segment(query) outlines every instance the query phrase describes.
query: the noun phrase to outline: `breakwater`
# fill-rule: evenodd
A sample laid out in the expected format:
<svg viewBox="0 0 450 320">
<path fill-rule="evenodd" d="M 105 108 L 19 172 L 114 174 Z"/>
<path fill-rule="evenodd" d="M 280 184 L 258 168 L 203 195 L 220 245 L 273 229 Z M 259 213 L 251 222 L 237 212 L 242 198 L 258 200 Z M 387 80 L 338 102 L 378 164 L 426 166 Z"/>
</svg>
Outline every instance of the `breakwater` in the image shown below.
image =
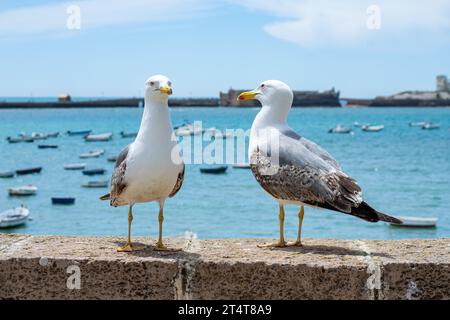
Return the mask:
<svg viewBox="0 0 450 320">
<path fill-rule="evenodd" d="M 0 101 L 0 109 L 25 109 L 29 108 L 44 109 L 73 108 L 100 108 L 123 107 L 127 107 L 131 108 L 143 106 L 144 102 L 144 99 L 138 98 L 128 98 L 124 99 L 98 99 L 82 101 L 67 101 L 61 102 L 57 101 L 53 102 L 37 102 L 33 101 L 17 102 Z M 191 106 L 204 107 L 219 107 L 219 100 L 214 98 L 178 98 L 176 99 L 170 99 L 169 103 L 171 107 Z"/>
<path fill-rule="evenodd" d="M 341 100 L 346 101 L 346 106 L 351 107 L 445 107 L 450 106 L 450 99 L 403 99 L 385 98 L 381 98 L 369 99 L 362 99 L 344 98 Z"/>
</svg>

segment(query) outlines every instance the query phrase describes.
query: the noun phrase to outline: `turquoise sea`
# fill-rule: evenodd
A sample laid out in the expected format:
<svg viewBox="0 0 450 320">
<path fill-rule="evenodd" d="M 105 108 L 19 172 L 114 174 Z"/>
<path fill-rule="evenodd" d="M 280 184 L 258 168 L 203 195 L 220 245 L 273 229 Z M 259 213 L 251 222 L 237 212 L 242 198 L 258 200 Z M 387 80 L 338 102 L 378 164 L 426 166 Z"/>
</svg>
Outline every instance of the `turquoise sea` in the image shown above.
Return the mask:
<svg viewBox="0 0 450 320">
<path fill-rule="evenodd" d="M 291 111 L 288 124 L 302 135 L 322 145 L 340 162 L 346 172 L 356 178 L 363 189 L 366 201 L 381 211 L 395 215 L 439 217 L 438 227 L 434 229 L 412 229 L 391 227 L 383 223 L 371 224 L 353 217 L 329 211 L 307 208 L 303 228 L 304 237 L 351 239 L 433 238 L 450 236 L 450 108 L 368 108 L 356 109 L 298 108 Z M 30 209 L 33 219 L 26 226 L 1 232 L 65 235 L 127 235 L 127 208 L 113 208 L 97 199 L 101 195 L 107 193 L 109 189 L 84 189 L 79 185 L 90 180 L 109 180 L 114 165 L 106 161 L 108 156 L 115 155 L 132 140 L 120 138 L 120 131 L 136 131 L 140 123 L 142 109 L 113 109 L 10 110 L 0 110 L 0 172 L 35 166 L 44 166 L 41 174 L 0 180 L 0 211 L 24 204 Z M 278 237 L 278 207 L 260 188 L 249 170 L 237 170 L 230 166 L 226 175 L 201 175 L 198 165 L 187 165 L 185 183 L 177 196 L 166 203 L 164 230 L 164 236 L 176 236 L 190 230 L 202 238 L 257 237 Z M 178 108 L 171 110 L 173 123 L 201 120 L 204 127 L 249 129 L 258 109 L 216 108 Z M 112 131 L 115 137 L 109 142 L 87 143 L 79 136 L 70 137 L 63 133 L 59 138 L 45 140 L 42 144 L 58 144 L 59 149 L 37 149 L 41 141 L 30 143 L 8 144 L 4 138 L 23 132 L 62 132 L 89 128 L 98 133 Z M 157 235 L 157 204 L 136 205 L 134 212 L 133 235 Z M 356 121 L 362 123 L 385 124 L 385 130 L 379 133 L 365 133 L 356 127 L 354 135 L 328 134 L 327 130 L 339 123 L 350 127 Z M 87 162 L 89 168 L 108 168 L 107 176 L 90 178 L 77 171 L 64 171 L 63 164 Z M 8 196 L 7 187 L 33 184 L 39 187 L 38 195 L 27 198 L 12 198 Z M 295 237 L 297 229 L 297 207 L 287 207 L 286 228 L 288 237 Z M 442 124 L 440 129 L 428 131 L 407 126 L 411 121 L 430 121 Z M 76 197 L 75 206 L 55 206 L 51 204 L 51 196 L 65 196 Z M 106 150 L 105 156 L 95 159 L 80 160 L 77 155 L 99 147 Z"/>
</svg>

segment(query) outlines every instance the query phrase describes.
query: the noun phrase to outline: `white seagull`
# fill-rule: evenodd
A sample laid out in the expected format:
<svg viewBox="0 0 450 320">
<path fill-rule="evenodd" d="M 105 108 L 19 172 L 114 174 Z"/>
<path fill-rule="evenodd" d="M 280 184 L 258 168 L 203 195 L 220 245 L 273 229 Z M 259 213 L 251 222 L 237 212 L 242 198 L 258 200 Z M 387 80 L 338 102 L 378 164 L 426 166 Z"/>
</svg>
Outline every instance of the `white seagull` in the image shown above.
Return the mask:
<svg viewBox="0 0 450 320">
<path fill-rule="evenodd" d="M 344 173 L 335 159 L 326 151 L 315 143 L 300 136 L 287 125 L 287 119 L 293 100 L 293 92 L 285 83 L 275 80 L 264 81 L 256 90 L 241 93 L 238 100 L 257 100 L 262 104 L 262 108 L 255 118 L 251 130 L 248 156 L 252 171 L 256 179 L 264 190 L 278 202 L 279 206 L 280 238 L 278 243 L 269 245 L 269 247 L 283 247 L 287 246 L 284 236 L 284 206 L 288 204 L 300 205 L 298 235 L 294 246 L 301 246 L 301 229 L 304 213 L 304 206 L 318 207 L 345 213 L 372 222 L 384 221 L 388 222 L 401 223 L 398 219 L 377 211 L 363 201 L 361 189 L 355 180 Z"/>
<path fill-rule="evenodd" d="M 135 141 L 122 150 L 117 159 L 111 182 L 111 188 L 110 193 L 100 198 L 102 200 L 110 200 L 110 206 L 129 206 L 128 217 L 128 236 L 127 243 L 122 247 L 118 248 L 118 252 L 129 252 L 141 249 L 132 245 L 131 238 L 131 225 L 133 218 L 132 209 L 135 204 L 155 201 L 159 202 L 159 239 L 154 250 L 165 251 L 169 250 L 164 246 L 162 238 L 163 215 L 164 203 L 168 197 L 173 197 L 181 188 L 184 177 L 184 166 L 174 134 L 168 107 L 168 98 L 172 93 L 172 82 L 164 75 L 155 75 L 147 80 L 145 86 L 145 105 L 140 128 Z"/>
</svg>

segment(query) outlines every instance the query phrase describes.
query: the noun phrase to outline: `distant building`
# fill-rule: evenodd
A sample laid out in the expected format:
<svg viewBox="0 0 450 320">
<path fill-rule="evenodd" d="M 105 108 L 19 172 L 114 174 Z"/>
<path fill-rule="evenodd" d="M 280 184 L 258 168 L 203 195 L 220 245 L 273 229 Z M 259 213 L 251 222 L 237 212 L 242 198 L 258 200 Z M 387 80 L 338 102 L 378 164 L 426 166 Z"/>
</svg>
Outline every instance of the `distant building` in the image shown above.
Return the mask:
<svg viewBox="0 0 450 320">
<path fill-rule="evenodd" d="M 71 96 L 68 94 L 62 94 L 58 96 L 58 102 L 71 102 Z"/>
<path fill-rule="evenodd" d="M 446 76 L 442 75 L 436 76 L 436 91 L 406 91 L 402 92 L 386 97 L 377 97 L 377 99 L 382 99 L 407 100 L 427 100 L 425 101 L 434 100 L 450 100 L 450 85 Z"/>
<path fill-rule="evenodd" d="M 296 107 L 325 106 L 330 107 L 339 107 L 341 106 L 339 98 L 341 93 L 333 88 L 330 90 L 322 92 L 314 91 L 293 91 L 294 97 L 293 106 Z M 220 106 L 242 106 L 253 107 L 259 105 L 257 101 L 238 101 L 237 99 L 240 94 L 245 91 L 250 91 L 248 90 L 243 90 L 229 89 L 229 92 L 220 92 Z"/>
<path fill-rule="evenodd" d="M 443 75 L 440 75 L 436 77 L 436 91 L 439 92 L 449 92 L 450 90 L 450 84 L 449 84 L 447 76 Z"/>
</svg>

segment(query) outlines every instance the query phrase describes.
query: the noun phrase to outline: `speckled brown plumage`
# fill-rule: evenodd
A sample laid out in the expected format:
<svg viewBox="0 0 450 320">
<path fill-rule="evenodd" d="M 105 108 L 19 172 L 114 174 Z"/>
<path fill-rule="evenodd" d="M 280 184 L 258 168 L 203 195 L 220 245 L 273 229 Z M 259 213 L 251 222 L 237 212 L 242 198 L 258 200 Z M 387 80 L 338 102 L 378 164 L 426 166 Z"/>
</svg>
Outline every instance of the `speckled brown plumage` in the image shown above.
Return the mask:
<svg viewBox="0 0 450 320">
<path fill-rule="evenodd" d="M 169 196 L 171 198 L 176 195 L 182 186 L 184 180 L 185 166 L 183 162 L 183 167 L 181 172 L 179 173 L 176 184 L 175 185 L 173 190 Z"/>
<path fill-rule="evenodd" d="M 112 177 L 111 184 L 111 190 L 110 194 L 111 206 L 118 206 L 127 204 L 120 200 L 120 196 L 126 188 L 127 186 L 124 180 L 127 165 L 125 159 L 115 170 Z"/>
<path fill-rule="evenodd" d="M 117 158 L 114 171 L 112 176 L 111 183 L 111 190 L 109 194 L 105 195 L 100 198 L 102 200 L 110 200 L 110 206 L 120 206 L 130 204 L 121 200 L 120 196 L 126 188 L 127 186 L 124 179 L 125 174 L 127 165 L 126 160 L 129 151 L 130 145 L 129 145 L 123 149 Z"/>
<path fill-rule="evenodd" d="M 365 203 L 362 199 L 361 189 L 354 179 L 339 171 L 328 171 L 321 169 L 315 168 L 309 165 L 300 166 L 281 162 L 279 165 L 272 164 L 269 158 L 262 154 L 260 150 L 258 150 L 252 154 L 250 161 L 251 165 L 251 169 L 256 179 L 263 189 L 275 198 L 279 200 L 298 202 L 313 206 L 336 211 L 356 216 L 362 219 L 372 222 L 376 222 L 380 220 L 389 221 L 399 221 L 396 219 L 378 212 Z"/>
</svg>

